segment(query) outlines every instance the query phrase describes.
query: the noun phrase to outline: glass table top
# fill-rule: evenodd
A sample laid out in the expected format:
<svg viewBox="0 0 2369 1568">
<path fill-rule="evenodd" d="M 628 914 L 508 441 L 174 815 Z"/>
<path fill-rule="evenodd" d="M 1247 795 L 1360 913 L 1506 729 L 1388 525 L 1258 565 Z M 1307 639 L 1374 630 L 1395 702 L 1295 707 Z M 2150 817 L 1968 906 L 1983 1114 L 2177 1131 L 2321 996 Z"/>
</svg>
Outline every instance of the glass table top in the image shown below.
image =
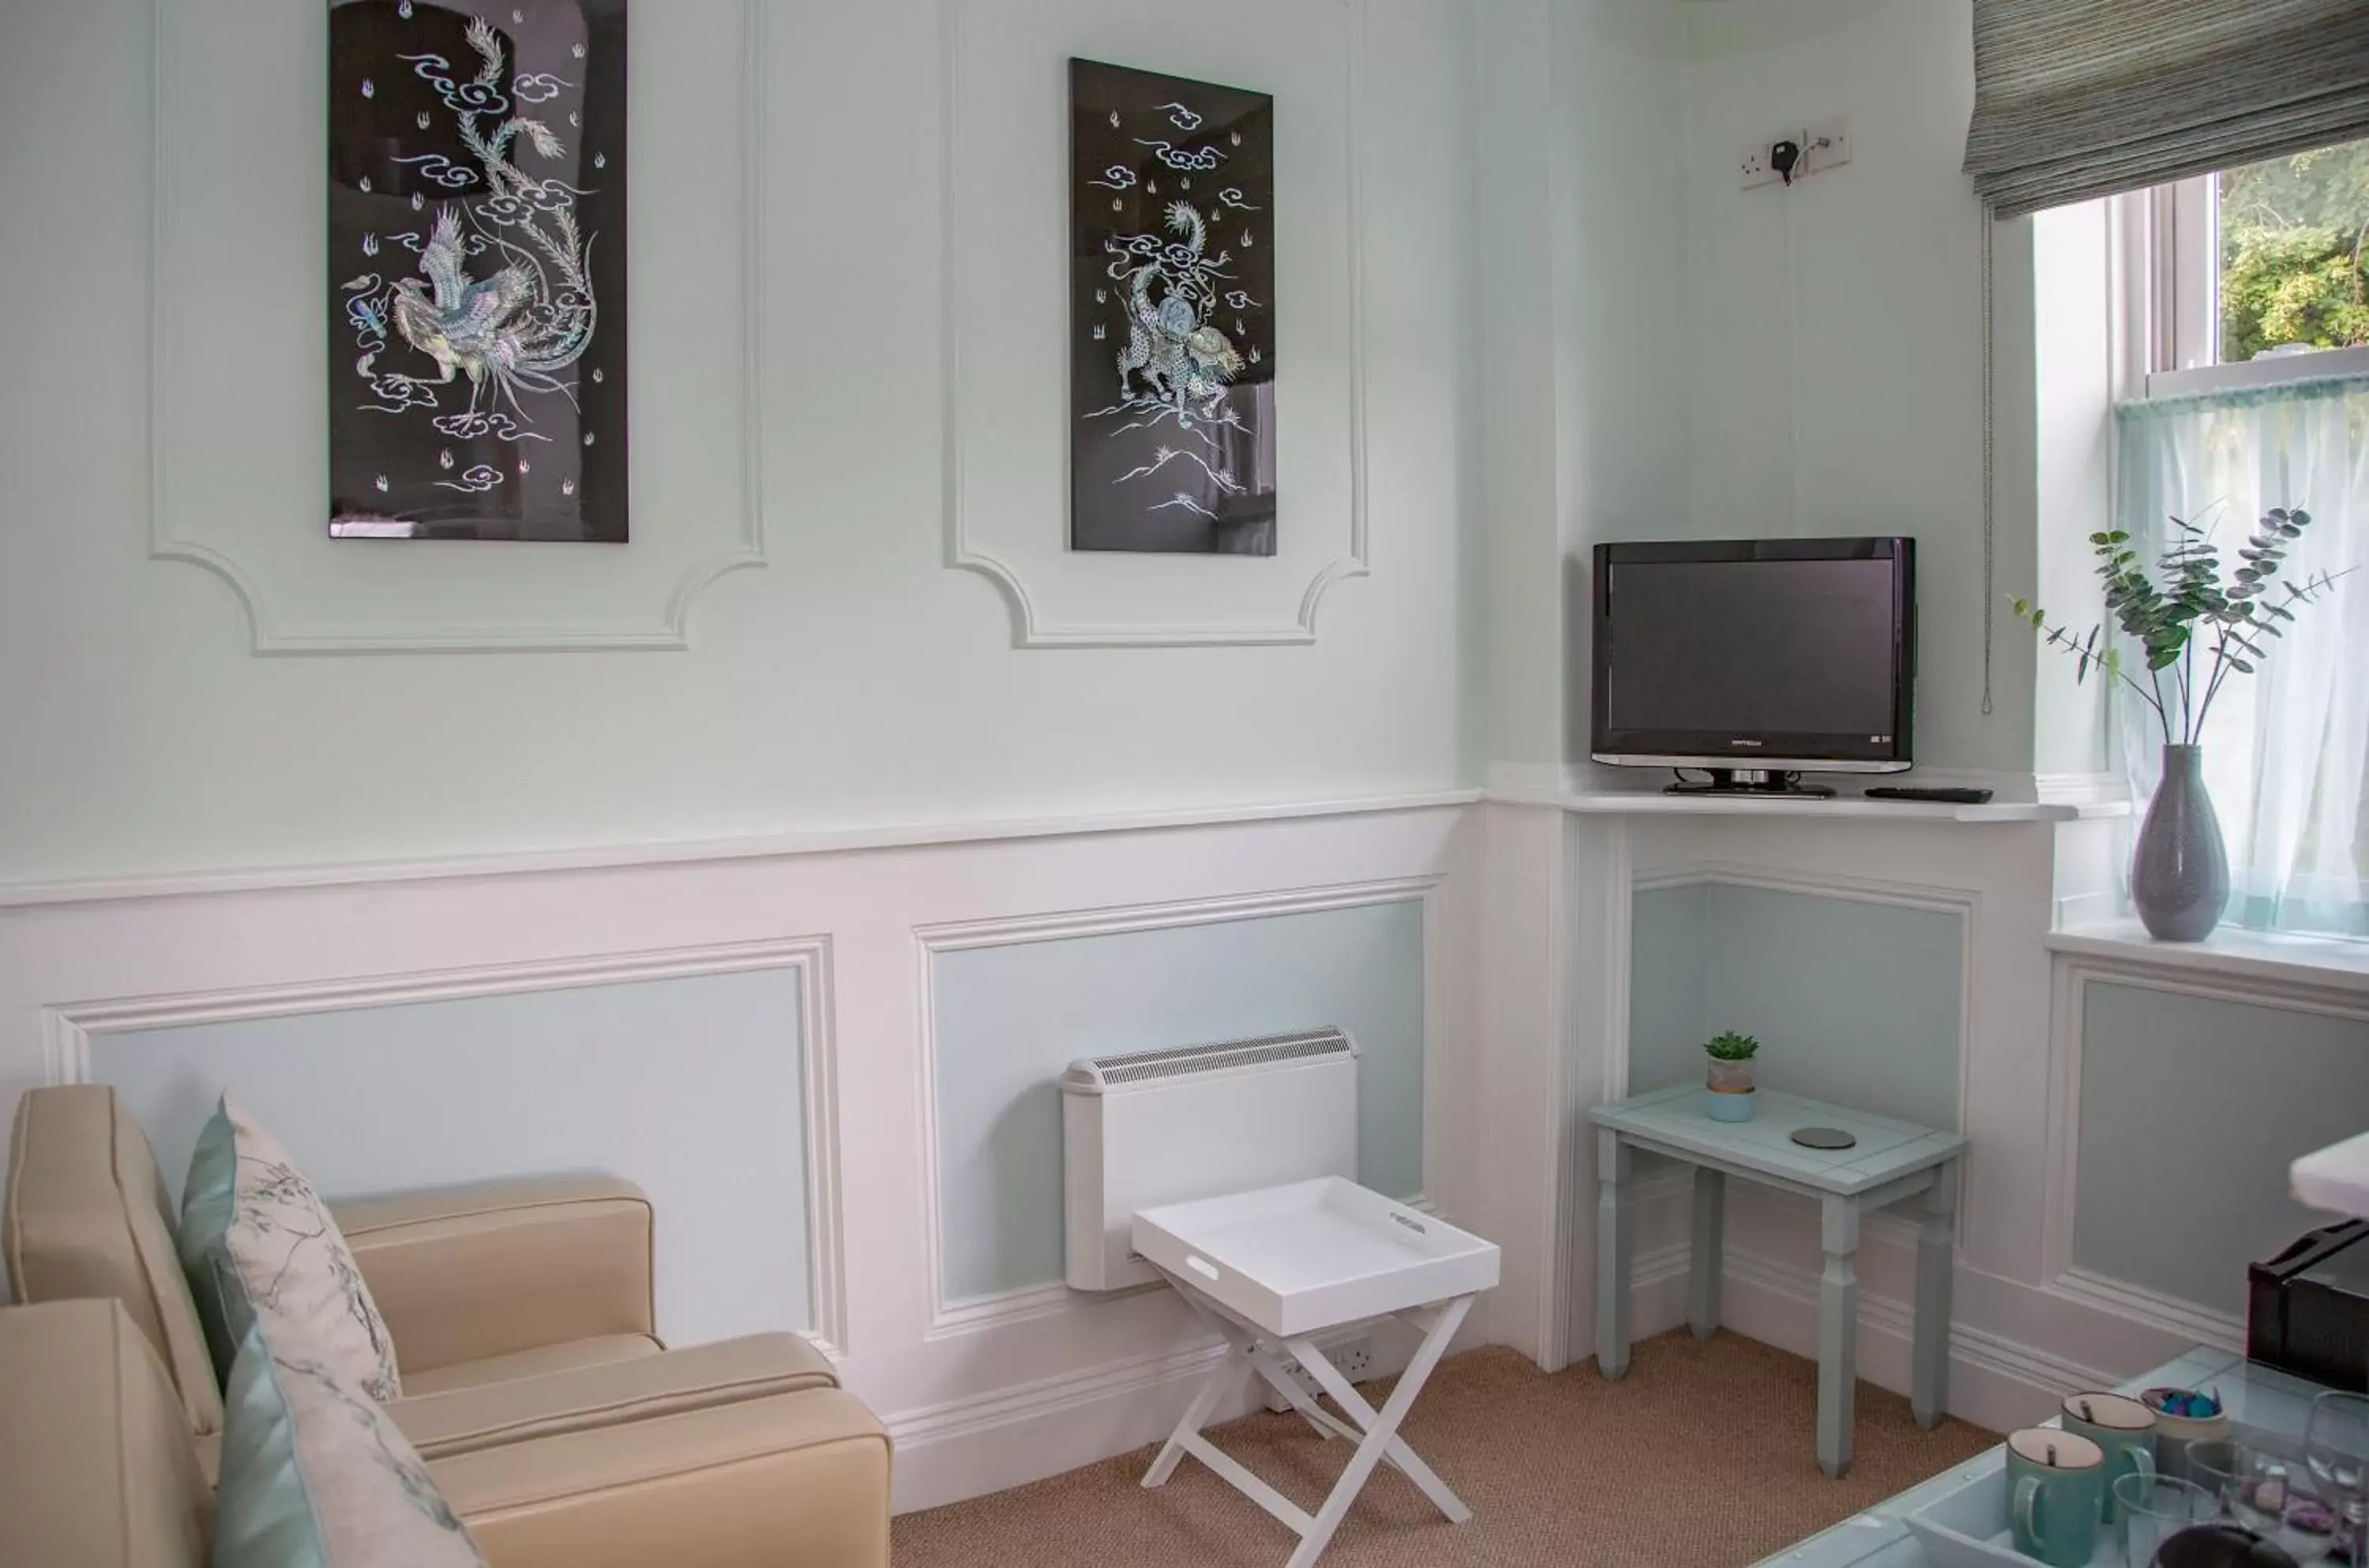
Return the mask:
<svg viewBox="0 0 2369 1568">
<path fill-rule="evenodd" d="M 2002 1468 L 2004 1448 L 1996 1447 L 1827 1529 L 1763 1559 L 1757 1568 L 1930 1568 L 1930 1561 L 1905 1525 L 1906 1516 L 1964 1482 Z M 2193 1388 L 2217 1393 L 2234 1424 L 2301 1442 L 2314 1399 L 2323 1386 L 2247 1360 L 2237 1352 L 2199 1347 L 2118 1387 L 2130 1395 L 2157 1386 Z"/>
</svg>

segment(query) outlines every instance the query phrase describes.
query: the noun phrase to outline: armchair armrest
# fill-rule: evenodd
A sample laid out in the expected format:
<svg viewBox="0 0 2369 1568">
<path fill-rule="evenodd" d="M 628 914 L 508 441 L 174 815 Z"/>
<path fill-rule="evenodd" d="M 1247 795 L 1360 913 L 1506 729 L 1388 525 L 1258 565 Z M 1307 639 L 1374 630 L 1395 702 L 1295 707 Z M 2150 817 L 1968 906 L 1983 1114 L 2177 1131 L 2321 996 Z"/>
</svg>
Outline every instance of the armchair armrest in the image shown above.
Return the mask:
<svg viewBox="0 0 2369 1568">
<path fill-rule="evenodd" d="M 631 1183 L 605 1176 L 503 1181 L 450 1191 L 335 1204 L 332 1210 L 395 1340 L 399 1366 L 420 1371 L 583 1339 L 626 1334 L 655 1336 L 652 1265 L 653 1211 L 647 1196 Z"/>
</svg>

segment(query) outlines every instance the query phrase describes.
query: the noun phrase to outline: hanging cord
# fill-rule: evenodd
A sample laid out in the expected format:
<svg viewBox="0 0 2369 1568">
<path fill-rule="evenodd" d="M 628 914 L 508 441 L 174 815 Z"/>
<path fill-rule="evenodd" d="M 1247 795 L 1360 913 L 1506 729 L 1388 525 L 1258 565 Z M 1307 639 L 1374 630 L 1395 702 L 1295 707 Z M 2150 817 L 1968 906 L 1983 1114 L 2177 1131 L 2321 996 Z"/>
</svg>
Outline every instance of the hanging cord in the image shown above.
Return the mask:
<svg viewBox="0 0 2369 1568">
<path fill-rule="evenodd" d="M 1993 292 L 1993 230 L 1996 223 L 1986 202 L 1980 212 L 1980 320 L 1982 492 L 1982 587 L 1983 682 L 1980 712 L 1988 716 L 1993 711 L 1995 557 Z"/>
<path fill-rule="evenodd" d="M 1787 330 L 1788 411 L 1788 460 L 1791 498 L 1791 531 L 1795 537 L 1802 534 L 1801 418 L 1803 391 L 1801 354 L 1799 263 L 1794 208 L 1791 199 L 1791 170 L 1785 173 L 1786 189 L 1780 204 L 1783 210 Z"/>
</svg>

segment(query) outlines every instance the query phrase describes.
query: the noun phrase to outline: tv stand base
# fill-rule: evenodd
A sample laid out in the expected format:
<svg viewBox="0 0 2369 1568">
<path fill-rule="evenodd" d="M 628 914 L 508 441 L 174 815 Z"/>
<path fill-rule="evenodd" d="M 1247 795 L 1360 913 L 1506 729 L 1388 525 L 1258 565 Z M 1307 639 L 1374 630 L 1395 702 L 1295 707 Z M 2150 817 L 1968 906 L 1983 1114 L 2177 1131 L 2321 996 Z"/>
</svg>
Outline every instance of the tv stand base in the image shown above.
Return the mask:
<svg viewBox="0 0 2369 1568">
<path fill-rule="evenodd" d="M 1708 782 L 1690 782 L 1683 778 L 1666 786 L 1665 793 L 1682 795 L 1708 794 L 1772 795 L 1823 798 L 1835 796 L 1836 790 L 1826 785 L 1802 783 L 1797 773 L 1779 771 L 1712 768 L 1700 770 L 1709 775 Z"/>
</svg>

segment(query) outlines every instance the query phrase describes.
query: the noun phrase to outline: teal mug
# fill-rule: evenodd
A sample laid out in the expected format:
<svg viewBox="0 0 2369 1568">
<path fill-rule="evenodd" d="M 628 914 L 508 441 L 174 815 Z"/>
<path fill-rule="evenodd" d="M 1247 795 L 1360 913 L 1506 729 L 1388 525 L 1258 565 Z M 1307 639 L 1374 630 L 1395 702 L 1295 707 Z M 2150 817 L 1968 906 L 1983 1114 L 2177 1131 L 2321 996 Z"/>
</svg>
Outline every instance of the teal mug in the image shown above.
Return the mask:
<svg viewBox="0 0 2369 1568">
<path fill-rule="evenodd" d="M 2012 1539 L 2017 1551 L 2055 1568 L 2086 1568 L 2097 1550 L 2108 1487 L 2107 1454 L 2097 1443 L 2077 1435 L 2042 1428 L 2028 1428 L 2012 1433 L 2008 1439 L 2006 1465 Z"/>
<path fill-rule="evenodd" d="M 2062 1425 L 2066 1432 L 2090 1439 L 2105 1453 L 2107 1464 L 2104 1523 L 2119 1524 L 2121 1512 L 2113 1483 L 2125 1475 L 2139 1475 L 2152 1481 L 2156 1475 L 2155 1447 L 2157 1414 L 2137 1399 L 2100 1391 L 2070 1394 L 2062 1402 Z"/>
</svg>

